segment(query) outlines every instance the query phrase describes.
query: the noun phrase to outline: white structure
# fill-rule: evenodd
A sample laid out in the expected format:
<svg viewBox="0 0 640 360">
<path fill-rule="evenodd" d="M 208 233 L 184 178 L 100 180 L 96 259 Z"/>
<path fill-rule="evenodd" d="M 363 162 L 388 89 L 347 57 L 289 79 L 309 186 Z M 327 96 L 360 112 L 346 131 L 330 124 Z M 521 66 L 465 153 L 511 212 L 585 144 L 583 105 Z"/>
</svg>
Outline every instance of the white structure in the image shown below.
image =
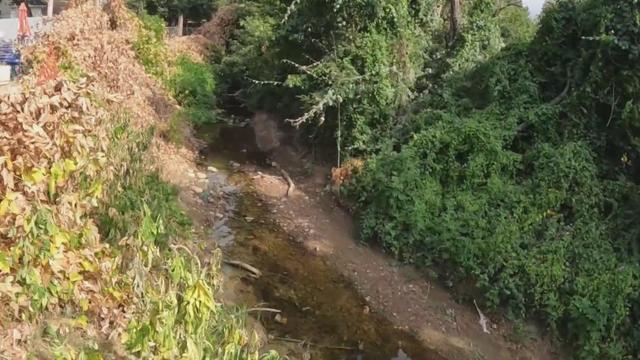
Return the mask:
<svg viewBox="0 0 640 360">
<path fill-rule="evenodd" d="M 32 33 L 35 34 L 43 29 L 45 25 L 43 20 L 47 17 L 60 12 L 66 7 L 68 0 L 59 0 L 54 2 L 54 0 L 28 0 L 32 16 L 28 18 L 28 20 Z M 18 7 L 13 0 L 0 0 L 0 40 L 6 40 L 11 41 L 17 39 L 18 23 Z"/>
<path fill-rule="evenodd" d="M 18 18 L 17 17 L 13 18 L 0 18 L 0 40 L 7 40 L 11 41 L 17 39 L 18 23 Z M 32 34 L 34 34 L 42 30 L 44 26 L 43 21 L 44 17 L 32 17 L 28 18 L 28 20 Z"/>
<path fill-rule="evenodd" d="M 0 18 L 17 18 L 18 14 L 18 8 L 13 0 L 0 0 Z M 30 0 L 29 3 L 29 8 L 31 9 L 31 13 L 32 17 L 39 17 L 47 15 L 47 3 L 43 1 L 38 1 Z"/>
</svg>

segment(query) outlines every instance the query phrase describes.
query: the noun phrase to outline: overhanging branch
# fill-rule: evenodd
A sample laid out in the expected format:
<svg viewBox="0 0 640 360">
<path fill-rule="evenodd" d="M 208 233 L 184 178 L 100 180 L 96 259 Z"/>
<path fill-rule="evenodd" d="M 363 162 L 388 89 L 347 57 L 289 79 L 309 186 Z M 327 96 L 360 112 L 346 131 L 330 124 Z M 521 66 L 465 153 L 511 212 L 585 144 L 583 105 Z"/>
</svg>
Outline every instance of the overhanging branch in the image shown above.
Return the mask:
<svg viewBox="0 0 640 360">
<path fill-rule="evenodd" d="M 494 15 L 494 17 L 499 15 L 502 11 L 510 7 L 516 7 L 523 8 L 523 6 L 519 4 L 515 3 L 509 3 L 497 9 L 496 10 L 493 15 Z"/>
</svg>

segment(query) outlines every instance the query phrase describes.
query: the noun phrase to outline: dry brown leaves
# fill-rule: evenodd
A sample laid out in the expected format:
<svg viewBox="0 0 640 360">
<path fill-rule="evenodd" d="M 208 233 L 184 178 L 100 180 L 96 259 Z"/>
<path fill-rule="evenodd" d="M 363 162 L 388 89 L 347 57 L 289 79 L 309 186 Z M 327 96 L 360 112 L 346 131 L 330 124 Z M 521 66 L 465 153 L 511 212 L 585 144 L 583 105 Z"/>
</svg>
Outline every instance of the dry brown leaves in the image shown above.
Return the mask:
<svg viewBox="0 0 640 360">
<path fill-rule="evenodd" d="M 106 143 L 105 134 L 100 132 L 96 124 L 98 120 L 98 113 L 92 106 L 88 98 L 90 90 L 86 82 L 75 84 L 53 81 L 41 86 L 34 86 L 33 77 L 25 79 L 21 93 L 7 95 L 0 97 L 0 151 L 2 155 L 0 162 L 0 173 L 2 177 L 0 184 L 0 195 L 4 200 L 4 206 L 0 208 L 0 234 L 9 236 L 10 229 L 16 227 L 9 237 L 17 238 L 23 235 L 24 229 L 19 227 L 30 212 L 28 208 L 33 205 L 47 204 L 52 196 L 48 193 L 57 191 L 57 187 L 65 184 L 65 179 L 60 176 L 58 183 L 49 186 L 45 181 L 52 171 L 53 166 L 68 160 L 67 169 L 78 168 L 87 156 L 86 151 L 90 150 L 95 154 L 105 151 Z"/>
<path fill-rule="evenodd" d="M 73 63 L 86 70 L 95 83 L 106 92 L 125 99 L 126 107 L 132 110 L 140 127 L 150 125 L 154 120 L 155 113 L 148 103 L 147 98 L 155 95 L 149 90 L 158 88 L 157 83 L 146 74 L 143 68 L 136 59 L 131 46 L 136 37 L 136 29 L 140 26 L 139 22 L 124 6 L 120 0 L 110 2 L 105 11 L 101 11 L 90 3 L 86 3 L 66 11 L 56 18 L 51 29 L 41 42 L 52 42 L 62 49 L 66 49 Z M 36 47 L 27 53 L 33 57 L 37 57 L 37 52 L 42 50 Z"/>
<path fill-rule="evenodd" d="M 237 7 L 233 5 L 228 6 L 224 6 L 219 9 L 211 20 L 200 27 L 195 33 L 195 35 L 201 35 L 207 39 L 215 47 L 223 49 L 232 32 L 236 21 L 236 15 Z"/>
<path fill-rule="evenodd" d="M 364 165 L 364 160 L 356 158 L 352 158 L 347 161 L 339 167 L 335 167 L 331 169 L 331 186 L 334 191 L 338 191 L 343 184 L 347 182 L 356 174 L 361 170 Z"/>
<path fill-rule="evenodd" d="M 53 45 L 49 44 L 46 56 L 44 61 L 41 65 L 37 70 L 38 85 L 43 85 L 49 81 L 56 80 L 59 75 L 59 70 L 58 66 L 59 56 Z"/>
<path fill-rule="evenodd" d="M 50 243 L 50 257 L 29 263 L 43 287 L 58 283 L 72 288 L 73 295 L 63 303 L 53 296 L 45 306 L 47 311 L 53 314 L 68 306 L 85 310 L 94 321 L 84 328 L 88 334 L 101 333 L 106 337 L 118 338 L 131 315 L 131 304 L 127 294 L 110 293 L 104 289 L 113 287 L 116 257 L 107 246 L 102 244 L 91 214 L 102 198 L 102 188 L 115 175 L 111 158 L 107 159 L 109 148 L 110 116 L 104 109 L 130 111 L 134 126 L 145 127 L 157 121 L 154 105 L 160 102 L 173 106 L 161 89 L 136 60 L 131 45 L 135 39 L 138 22 L 124 7 L 121 1 L 114 1 L 103 11 L 86 2 L 57 16 L 51 29 L 37 44 L 23 50 L 24 59 L 38 65 L 35 72 L 21 80 L 21 91 L 0 96 L 0 255 L 14 254 L 20 243 L 39 243 L 46 240 L 36 232 L 34 225 L 35 213 L 45 209 L 55 226 L 46 236 Z M 25 358 L 34 325 L 20 321 L 25 312 L 31 312 L 30 296 L 17 282 L 17 274 L 25 265 L 3 262 L 0 256 L 0 354 L 12 359 Z M 57 56 L 47 56 L 51 49 L 62 49 L 73 63 L 87 73 L 87 78 L 76 82 L 61 80 L 52 64 L 64 60 Z M 68 243 L 70 234 L 82 234 L 83 247 L 74 251 Z M 102 108 L 94 106 L 97 98 L 101 102 Z M 79 185 L 80 181 L 89 184 L 88 189 Z"/>
<path fill-rule="evenodd" d="M 211 44 L 208 39 L 201 35 L 189 35 L 191 36 L 175 37 L 169 38 L 167 41 L 168 52 L 174 59 L 181 55 L 189 56 L 193 60 L 197 62 L 203 63 L 208 55 Z"/>
</svg>

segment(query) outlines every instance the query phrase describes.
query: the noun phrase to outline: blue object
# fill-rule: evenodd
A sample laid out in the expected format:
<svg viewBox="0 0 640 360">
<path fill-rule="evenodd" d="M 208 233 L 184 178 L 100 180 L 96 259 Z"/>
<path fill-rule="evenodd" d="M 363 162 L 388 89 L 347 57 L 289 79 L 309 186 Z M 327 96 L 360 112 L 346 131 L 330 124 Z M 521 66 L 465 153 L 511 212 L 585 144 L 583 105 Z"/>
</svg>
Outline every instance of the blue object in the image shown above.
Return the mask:
<svg viewBox="0 0 640 360">
<path fill-rule="evenodd" d="M 19 61 L 20 57 L 19 56 L 15 51 L 12 44 L 8 42 L 4 41 L 5 42 L 0 42 L 0 62 L 13 61 L 11 62 Z"/>
<path fill-rule="evenodd" d="M 5 61 L 7 65 L 11 65 L 13 66 L 20 65 L 21 62 L 20 55 L 16 53 L 13 53 L 9 55 L 3 60 Z"/>
<path fill-rule="evenodd" d="M 15 51 L 12 43 L 7 41 L 0 41 L 0 63 L 5 64 L 11 66 L 11 78 L 13 79 L 19 75 L 20 71 L 21 57 L 19 53 Z"/>
</svg>

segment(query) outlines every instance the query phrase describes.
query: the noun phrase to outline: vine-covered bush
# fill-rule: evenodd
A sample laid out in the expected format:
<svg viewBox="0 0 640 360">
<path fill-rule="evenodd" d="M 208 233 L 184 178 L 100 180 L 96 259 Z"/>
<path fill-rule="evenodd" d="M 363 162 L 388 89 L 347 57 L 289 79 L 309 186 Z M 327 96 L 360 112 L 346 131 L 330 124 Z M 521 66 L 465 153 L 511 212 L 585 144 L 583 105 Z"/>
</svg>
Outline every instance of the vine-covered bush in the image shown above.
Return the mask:
<svg viewBox="0 0 640 360">
<path fill-rule="evenodd" d="M 173 94 L 175 98 L 183 108 L 183 115 L 195 125 L 201 125 L 215 121 L 215 94 L 216 82 L 210 65 L 206 64 L 198 63 L 186 57 L 181 57 L 177 59 L 174 73 L 168 78 L 167 85 Z"/>
<path fill-rule="evenodd" d="M 408 1 L 328 1 L 311 0 L 304 1 L 273 1 L 267 2 L 235 1 L 244 4 L 240 16 L 240 26 L 231 39 L 229 49 L 219 62 L 222 93 L 236 94 L 232 101 L 239 100 L 251 110 L 268 110 L 277 112 L 296 125 L 321 125 L 321 132 L 332 136 L 339 126 L 344 150 L 354 154 L 371 152 L 380 147 L 386 136 L 390 136 L 395 126 L 395 114 L 414 97 L 413 86 L 421 74 L 431 34 L 438 23 L 436 0 Z"/>
<path fill-rule="evenodd" d="M 352 183 L 349 193 L 358 201 L 364 236 L 375 238 L 401 258 L 419 263 L 444 263 L 460 270 L 457 276 L 473 278 L 493 305 L 504 304 L 517 315 L 540 314 L 556 334 L 565 336 L 574 345 L 579 358 L 621 358 L 638 355 L 639 259 L 636 253 L 638 226 L 630 223 L 632 208 L 636 209 L 637 177 L 634 117 L 637 105 L 629 92 L 640 90 L 635 80 L 640 72 L 636 59 L 638 7 L 626 2 L 582 1 L 559 1 L 547 9 L 532 44 L 507 48 L 470 71 L 452 72 L 437 93 L 419 101 L 420 106 L 412 116 L 401 147 L 374 155 Z M 482 31 L 474 36 L 492 36 L 493 31 Z"/>
<path fill-rule="evenodd" d="M 138 31 L 137 37 L 133 45 L 134 50 L 138 59 L 148 73 L 158 77 L 164 76 L 165 68 L 165 61 L 166 57 L 164 43 L 165 28 L 163 19 L 159 17 L 144 14 L 140 16 L 140 25 Z"/>
<path fill-rule="evenodd" d="M 279 113 L 291 123 L 309 127 L 315 136 L 331 135 L 339 152 L 366 157 L 366 164 L 345 190 L 356 203 L 363 237 L 378 241 L 398 257 L 422 265 L 443 264 L 457 277 L 475 280 L 490 305 L 506 305 L 512 315 L 543 318 L 552 332 L 570 342 L 578 359 L 629 359 L 640 355 L 640 226 L 638 220 L 640 106 L 640 3 L 626 0 L 558 0 L 548 4 L 536 27 L 519 7 L 504 8 L 505 1 L 479 0 L 463 1 L 458 34 L 453 34 L 449 0 L 395 1 L 387 0 L 353 1 L 234 1 L 239 7 L 239 23 L 224 54 L 216 62 L 222 93 L 234 95 L 221 100 L 248 110 L 267 110 Z"/>
</svg>

